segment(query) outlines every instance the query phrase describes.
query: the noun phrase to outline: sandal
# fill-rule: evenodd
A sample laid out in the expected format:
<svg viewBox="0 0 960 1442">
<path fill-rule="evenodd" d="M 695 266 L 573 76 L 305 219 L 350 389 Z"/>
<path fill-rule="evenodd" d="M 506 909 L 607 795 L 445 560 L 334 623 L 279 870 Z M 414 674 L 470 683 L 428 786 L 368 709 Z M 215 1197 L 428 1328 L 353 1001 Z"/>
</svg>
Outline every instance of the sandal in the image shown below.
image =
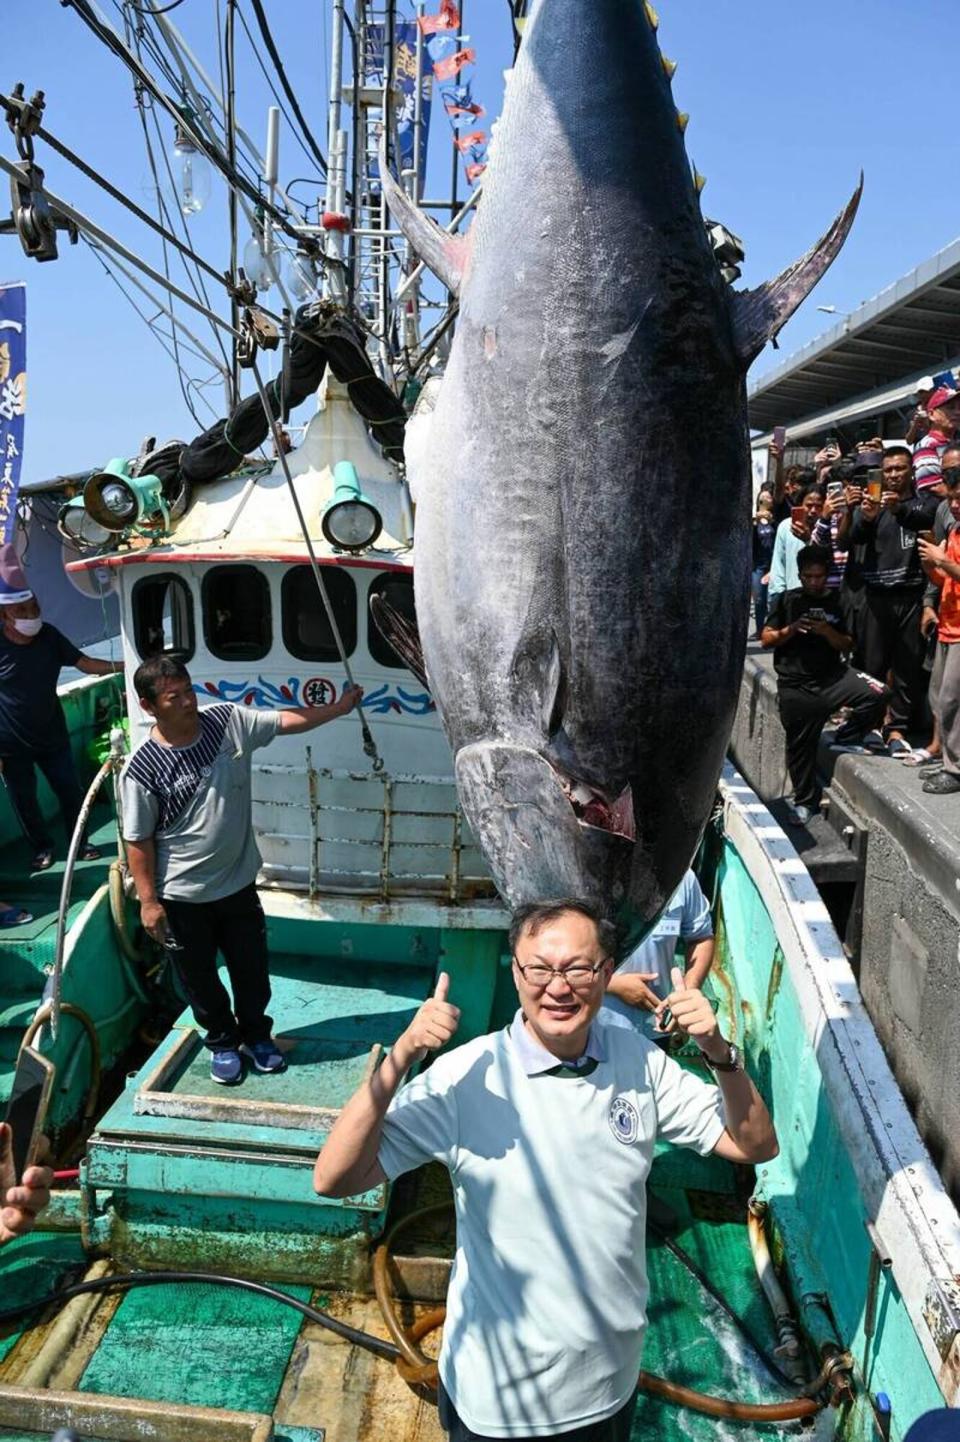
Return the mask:
<svg viewBox="0 0 960 1442">
<path fill-rule="evenodd" d="M 925 748 L 917 748 L 908 753 L 904 753 L 901 757 L 902 764 L 907 767 L 919 767 L 931 761 L 940 759 Z"/>
<path fill-rule="evenodd" d="M 50 869 L 54 863 L 54 851 L 48 847 L 37 852 L 33 857 L 30 868 L 32 872 L 44 871 Z"/>
<path fill-rule="evenodd" d="M 888 754 L 895 757 L 900 758 L 909 757 L 912 753 L 912 749 L 908 742 L 901 737 L 895 737 L 888 740 L 887 745 Z"/>
<path fill-rule="evenodd" d="M 0 929 L 6 929 L 26 924 L 33 921 L 33 915 L 27 911 L 17 906 L 0 907 Z"/>
</svg>

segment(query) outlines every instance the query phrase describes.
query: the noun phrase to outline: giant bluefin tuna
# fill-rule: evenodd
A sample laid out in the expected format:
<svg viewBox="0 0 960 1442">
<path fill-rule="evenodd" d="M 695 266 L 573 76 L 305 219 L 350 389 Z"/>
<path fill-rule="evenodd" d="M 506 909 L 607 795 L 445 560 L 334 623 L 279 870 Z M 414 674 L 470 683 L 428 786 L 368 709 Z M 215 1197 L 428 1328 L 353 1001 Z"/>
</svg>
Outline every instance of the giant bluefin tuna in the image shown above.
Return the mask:
<svg viewBox="0 0 960 1442">
<path fill-rule="evenodd" d="M 724 282 L 708 238 L 652 10 L 639 0 L 538 0 L 508 85 L 478 212 L 467 241 L 454 241 L 412 206 L 383 168 L 389 204 L 412 245 L 461 300 L 457 331 L 433 413 L 410 433 L 409 472 L 416 510 L 415 592 L 426 673 L 454 754 L 460 800 L 503 894 L 511 903 L 558 895 L 582 895 L 611 910 L 624 900 L 652 920 L 688 867 L 714 802 L 742 673 L 748 613 L 750 478 L 744 373 L 836 257 L 854 217 L 859 191 L 820 243 L 778 280 L 737 294 Z"/>
</svg>

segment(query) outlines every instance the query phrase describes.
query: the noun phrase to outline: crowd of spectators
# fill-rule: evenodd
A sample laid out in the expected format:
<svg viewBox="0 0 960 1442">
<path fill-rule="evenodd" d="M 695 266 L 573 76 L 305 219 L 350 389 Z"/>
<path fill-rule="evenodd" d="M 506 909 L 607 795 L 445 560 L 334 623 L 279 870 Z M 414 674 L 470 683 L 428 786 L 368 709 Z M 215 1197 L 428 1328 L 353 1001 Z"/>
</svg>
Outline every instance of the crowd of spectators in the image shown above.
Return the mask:
<svg viewBox="0 0 960 1442">
<path fill-rule="evenodd" d="M 960 380 L 946 372 L 921 386 L 916 411 L 903 441 L 868 439 L 844 453 L 838 437 L 828 437 L 811 466 L 785 465 L 781 446 L 771 446 L 772 478 L 760 488 L 753 525 L 753 590 L 755 638 L 773 653 L 793 796 L 791 821 L 805 826 L 820 804 L 816 759 L 821 733 L 831 717 L 837 726 L 834 746 L 896 757 L 905 765 L 920 767 L 924 791 L 940 796 L 960 791 L 960 484 Z"/>
</svg>

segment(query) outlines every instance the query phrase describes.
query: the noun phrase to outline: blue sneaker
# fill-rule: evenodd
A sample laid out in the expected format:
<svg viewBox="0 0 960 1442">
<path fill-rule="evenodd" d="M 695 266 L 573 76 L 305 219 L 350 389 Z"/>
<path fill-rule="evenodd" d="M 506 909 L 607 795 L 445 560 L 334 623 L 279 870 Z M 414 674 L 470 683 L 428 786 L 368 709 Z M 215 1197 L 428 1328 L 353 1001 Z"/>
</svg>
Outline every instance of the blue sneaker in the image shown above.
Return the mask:
<svg viewBox="0 0 960 1442">
<path fill-rule="evenodd" d="M 241 1049 L 251 1061 L 254 1068 L 257 1072 L 267 1074 L 283 1072 L 286 1068 L 286 1061 L 273 1040 L 269 1038 L 249 1045 L 244 1044 Z"/>
<path fill-rule="evenodd" d="M 212 1052 L 210 1071 L 211 1079 L 218 1083 L 226 1085 L 233 1085 L 242 1081 L 244 1073 L 243 1059 L 237 1049 L 225 1049 Z"/>
</svg>

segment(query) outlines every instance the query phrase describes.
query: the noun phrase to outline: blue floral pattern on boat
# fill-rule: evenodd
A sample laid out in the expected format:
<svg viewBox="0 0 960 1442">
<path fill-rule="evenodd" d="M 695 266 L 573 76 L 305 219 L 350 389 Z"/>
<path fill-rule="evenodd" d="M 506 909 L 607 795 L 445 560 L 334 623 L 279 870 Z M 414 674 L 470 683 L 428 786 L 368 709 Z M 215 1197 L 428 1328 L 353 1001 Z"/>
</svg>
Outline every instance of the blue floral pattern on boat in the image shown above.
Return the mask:
<svg viewBox="0 0 960 1442">
<path fill-rule="evenodd" d="M 273 683 L 258 675 L 255 681 L 222 679 L 193 684 L 193 689 L 201 698 L 271 709 L 329 704 L 337 698 L 337 685 L 324 677 L 312 677 L 304 681 L 297 677 L 289 677 L 286 683 Z M 398 714 L 425 716 L 435 711 L 435 704 L 428 692 L 412 692 L 399 685 L 385 683 L 364 695 L 363 709 L 377 715 Z"/>
</svg>

